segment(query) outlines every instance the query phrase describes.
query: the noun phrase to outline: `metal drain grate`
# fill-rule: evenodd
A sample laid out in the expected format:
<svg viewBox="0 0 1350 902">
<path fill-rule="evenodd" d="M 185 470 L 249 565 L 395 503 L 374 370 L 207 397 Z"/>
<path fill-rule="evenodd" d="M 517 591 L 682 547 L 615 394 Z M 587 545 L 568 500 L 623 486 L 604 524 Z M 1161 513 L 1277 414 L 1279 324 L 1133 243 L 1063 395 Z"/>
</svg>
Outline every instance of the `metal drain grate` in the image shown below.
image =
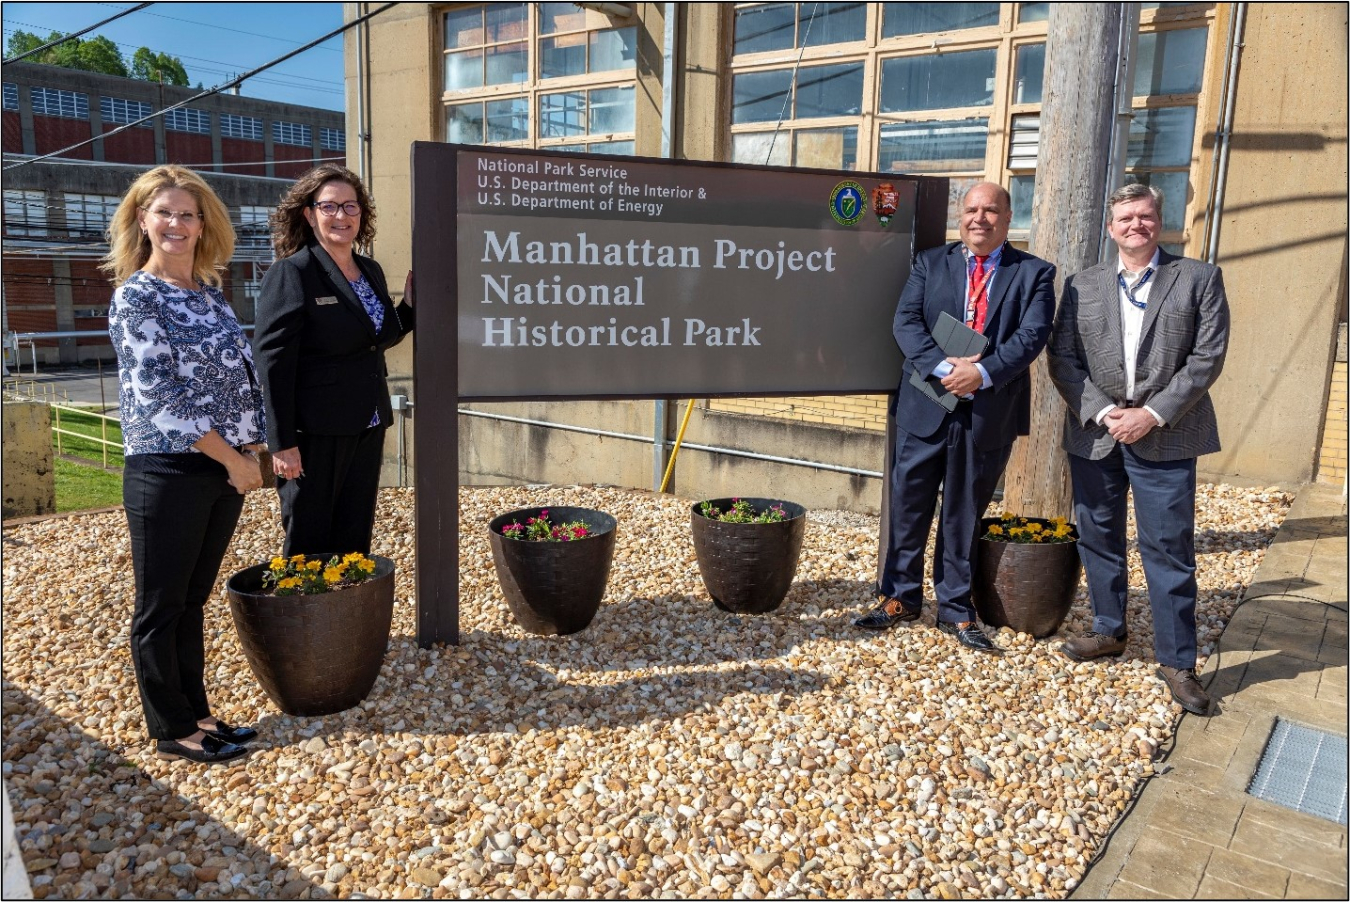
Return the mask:
<svg viewBox="0 0 1350 902">
<path fill-rule="evenodd" d="M 1257 769 L 1247 789 L 1248 794 L 1301 812 L 1324 818 L 1342 825 L 1347 825 L 1347 738 L 1277 718 Z"/>
</svg>

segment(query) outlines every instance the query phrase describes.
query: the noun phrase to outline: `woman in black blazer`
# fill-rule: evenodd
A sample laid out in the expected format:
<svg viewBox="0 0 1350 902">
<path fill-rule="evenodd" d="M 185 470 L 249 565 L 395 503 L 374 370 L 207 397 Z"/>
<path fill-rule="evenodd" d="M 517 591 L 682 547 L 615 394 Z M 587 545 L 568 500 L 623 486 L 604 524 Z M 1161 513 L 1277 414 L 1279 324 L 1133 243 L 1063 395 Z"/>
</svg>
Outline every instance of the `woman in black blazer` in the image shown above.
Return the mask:
<svg viewBox="0 0 1350 902">
<path fill-rule="evenodd" d="M 383 352 L 413 330 L 410 272 L 403 302 L 394 307 L 382 269 L 373 259 L 354 253 L 357 246 L 368 248 L 374 237 L 375 210 L 359 177 L 338 164 L 322 164 L 303 175 L 288 191 L 272 217 L 273 244 L 278 258 L 263 280 L 257 309 L 254 354 L 264 391 L 266 415 L 285 532 L 284 554 L 369 553 L 385 431 L 393 421 Z"/>
</svg>

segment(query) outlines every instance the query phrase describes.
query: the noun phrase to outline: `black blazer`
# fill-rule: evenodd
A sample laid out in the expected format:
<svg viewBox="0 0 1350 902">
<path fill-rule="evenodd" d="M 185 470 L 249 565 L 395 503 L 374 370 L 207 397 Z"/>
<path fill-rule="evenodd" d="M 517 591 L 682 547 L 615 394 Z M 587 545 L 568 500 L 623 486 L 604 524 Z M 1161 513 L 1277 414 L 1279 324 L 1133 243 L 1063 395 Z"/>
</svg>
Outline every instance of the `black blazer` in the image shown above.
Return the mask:
<svg viewBox="0 0 1350 902">
<path fill-rule="evenodd" d="M 305 249 L 272 265 L 263 279 L 256 314 L 254 357 L 263 387 L 270 448 L 275 451 L 297 446 L 297 432 L 332 435 L 355 435 L 366 429 L 377 409 L 383 426 L 393 422 L 384 353 L 413 329 L 413 309 L 405 302 L 394 308 L 382 269 L 373 259 L 355 254 L 356 263 L 386 309 L 379 333 L 340 269 L 322 247 L 312 240 Z"/>
<path fill-rule="evenodd" d="M 1018 435 L 1028 435 L 1030 420 L 1030 366 L 1048 342 L 1053 324 L 1055 305 L 1055 266 L 1005 243 L 991 287 L 985 332 L 990 342 L 980 362 L 988 373 L 993 386 L 976 391 L 972 405 L 972 429 L 976 446 L 982 450 L 992 450 L 1010 445 Z M 930 337 L 943 311 L 963 321 L 966 301 L 966 263 L 959 241 L 919 253 L 900 298 L 893 324 L 894 335 L 906 359 L 898 392 L 896 414 L 898 427 L 922 439 L 934 435 L 944 420 L 945 410 L 910 383 L 909 375 L 916 370 L 927 377 L 946 356 Z"/>
</svg>

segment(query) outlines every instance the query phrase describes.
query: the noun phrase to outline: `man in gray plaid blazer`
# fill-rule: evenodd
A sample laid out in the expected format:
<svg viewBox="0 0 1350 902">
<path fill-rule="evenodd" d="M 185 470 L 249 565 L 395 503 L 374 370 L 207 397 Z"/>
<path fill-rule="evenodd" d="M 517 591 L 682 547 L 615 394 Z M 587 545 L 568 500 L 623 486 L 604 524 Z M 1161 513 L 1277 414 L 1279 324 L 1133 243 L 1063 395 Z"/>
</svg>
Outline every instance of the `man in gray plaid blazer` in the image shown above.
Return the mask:
<svg viewBox="0 0 1350 902">
<path fill-rule="evenodd" d="M 1133 183 L 1113 192 L 1108 202 L 1108 230 L 1119 251 L 1119 256 L 1066 279 L 1048 354 L 1050 376 L 1068 405 L 1062 438 L 1071 468 L 1079 553 L 1085 568 L 1094 616 L 1092 631 L 1064 642 L 1062 653 L 1077 661 L 1119 655 L 1125 650 L 1128 577 L 1126 550 L 1127 489 L 1134 495 L 1138 542 L 1152 606 L 1155 658 L 1174 699 L 1186 710 L 1207 716 L 1211 701 L 1196 677 L 1196 594 L 1194 539 L 1196 457 L 1220 450 L 1215 412 L 1208 391 L 1221 372 L 1229 338 L 1229 311 L 1219 268 L 1159 250 L 1163 196 L 1157 189 Z"/>
</svg>

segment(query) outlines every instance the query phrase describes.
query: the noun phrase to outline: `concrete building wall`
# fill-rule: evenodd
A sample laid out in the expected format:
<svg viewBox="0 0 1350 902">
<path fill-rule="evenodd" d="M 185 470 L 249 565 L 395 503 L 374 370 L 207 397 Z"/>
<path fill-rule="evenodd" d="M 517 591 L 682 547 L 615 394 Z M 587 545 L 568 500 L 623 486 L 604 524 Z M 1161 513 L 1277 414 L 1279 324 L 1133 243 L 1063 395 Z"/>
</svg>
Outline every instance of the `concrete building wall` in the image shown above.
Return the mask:
<svg viewBox="0 0 1350 902">
<path fill-rule="evenodd" d="M 1297 484 L 1313 478 L 1335 348 L 1336 324 L 1343 314 L 1347 252 L 1347 7 L 1340 4 L 1256 4 L 1249 4 L 1237 92 L 1236 114 L 1218 251 L 1233 316 L 1232 339 L 1225 369 L 1213 391 L 1225 450 L 1199 461 L 1203 474 L 1243 482 Z"/>
</svg>

